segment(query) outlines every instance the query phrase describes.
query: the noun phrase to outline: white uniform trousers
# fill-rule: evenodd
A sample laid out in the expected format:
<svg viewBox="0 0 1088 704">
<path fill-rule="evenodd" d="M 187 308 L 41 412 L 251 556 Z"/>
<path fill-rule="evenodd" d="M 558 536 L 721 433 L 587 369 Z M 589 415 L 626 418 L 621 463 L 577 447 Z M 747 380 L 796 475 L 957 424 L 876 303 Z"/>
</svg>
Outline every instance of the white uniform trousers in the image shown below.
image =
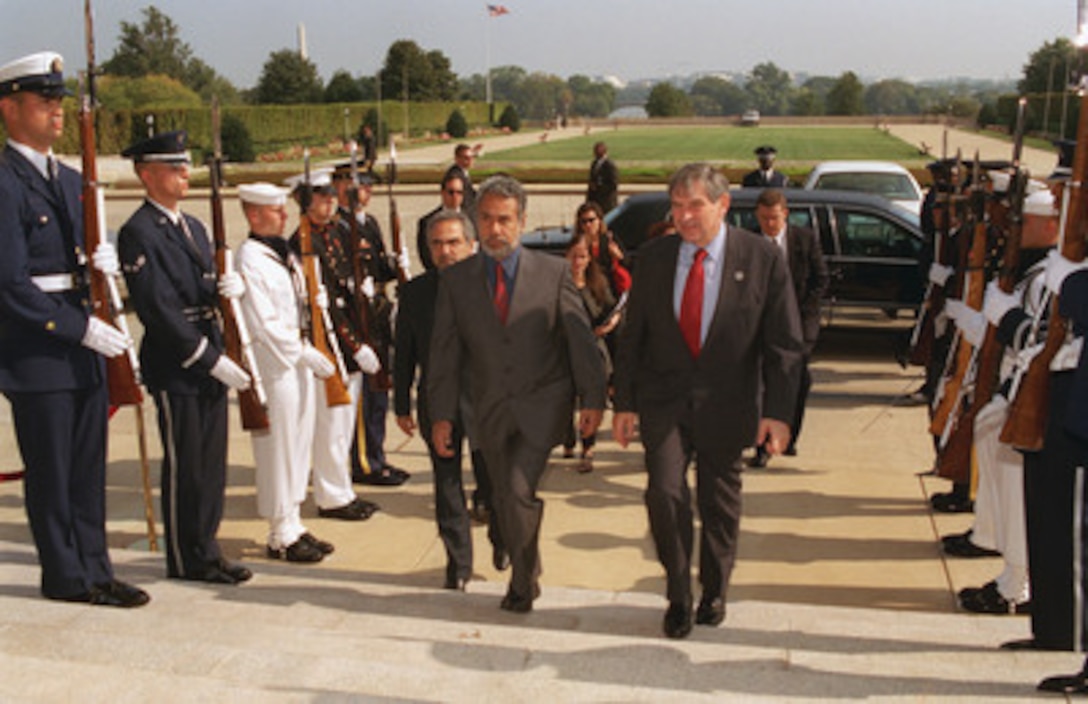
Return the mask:
<svg viewBox="0 0 1088 704">
<path fill-rule="evenodd" d="M 998 590 L 1005 599 L 1015 603 L 1030 601 L 1025 517 L 1023 460 L 1020 454 L 998 439 L 1008 414 L 1008 401 L 1002 396 L 996 394 L 992 401 L 980 410 L 975 421 L 974 445 L 978 467 L 978 481 L 973 529 L 971 541 L 979 546 L 1001 552 L 1004 560 L 1004 569 L 996 579 Z"/>
<path fill-rule="evenodd" d="M 312 482 L 315 502 L 320 509 L 331 509 L 344 506 L 355 500 L 356 496 L 352 485 L 350 455 L 355 429 L 356 414 L 363 376 L 361 372 L 349 373 L 348 388 L 353 403 L 329 407 L 326 401 L 325 382 L 316 379 L 316 423 L 313 441 L 313 471 Z"/>
<path fill-rule="evenodd" d="M 306 531 L 301 521 L 300 506 L 306 497 L 315 424 L 315 376 L 305 367 L 296 367 L 276 376 L 263 378 L 268 398 L 269 431 L 251 433 L 256 469 L 257 504 L 259 514 L 269 521 L 268 546 L 274 549 L 286 548 L 296 542 Z"/>
</svg>

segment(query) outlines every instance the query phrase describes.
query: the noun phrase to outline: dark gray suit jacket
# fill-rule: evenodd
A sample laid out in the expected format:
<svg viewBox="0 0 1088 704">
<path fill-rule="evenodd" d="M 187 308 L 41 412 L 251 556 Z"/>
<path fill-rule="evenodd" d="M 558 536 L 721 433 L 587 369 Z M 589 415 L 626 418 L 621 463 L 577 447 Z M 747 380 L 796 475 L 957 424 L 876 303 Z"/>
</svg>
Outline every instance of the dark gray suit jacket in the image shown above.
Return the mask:
<svg viewBox="0 0 1088 704">
<path fill-rule="evenodd" d="M 694 411 L 693 441 L 698 452 L 722 453 L 722 457 L 735 456 L 754 442 L 759 418 L 768 417 L 791 423 L 801 371 L 802 343 L 797 308 L 782 253 L 769 238 L 729 226 L 718 303 L 698 360 L 693 360 L 683 340 L 673 305 L 673 287 L 681 238 L 675 235 L 649 241 L 640 249 L 624 325 L 621 330 L 614 377 L 616 411 L 638 411 L 643 442 L 648 450 L 656 447 L 689 407 Z"/>
<path fill-rule="evenodd" d="M 584 408 L 603 409 L 606 384 L 604 367 L 581 298 L 573 285 L 566 260 L 522 248 L 506 326 L 502 325 L 495 313 L 482 257 L 479 253 L 444 270 L 440 278 L 431 345 L 427 393 L 432 421 L 456 419 L 463 366 L 467 370 L 470 400 L 482 444 L 488 443 L 489 428 L 513 424 L 532 445 L 545 449 L 561 443 L 570 422 L 570 413 L 576 390 Z"/>
<path fill-rule="evenodd" d="M 829 284 L 829 274 L 818 237 L 812 229 L 790 225 L 786 232 L 786 246 L 788 254 L 789 271 L 799 310 L 803 337 L 806 353 L 810 354 L 817 340 L 820 329 L 820 309 L 822 298 Z"/>
</svg>

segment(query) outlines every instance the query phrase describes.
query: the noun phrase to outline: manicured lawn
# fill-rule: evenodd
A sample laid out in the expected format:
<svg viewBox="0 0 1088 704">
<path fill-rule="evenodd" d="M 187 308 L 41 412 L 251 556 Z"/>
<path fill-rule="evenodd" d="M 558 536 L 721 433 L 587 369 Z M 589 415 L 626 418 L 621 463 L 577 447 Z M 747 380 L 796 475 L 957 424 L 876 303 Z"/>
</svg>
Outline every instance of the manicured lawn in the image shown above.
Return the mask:
<svg viewBox="0 0 1088 704">
<path fill-rule="evenodd" d="M 614 131 L 598 131 L 589 135 L 513 149 L 486 153 L 480 165 L 486 167 L 488 162 L 589 162 L 592 157 L 592 145 L 599 140 L 607 142 L 611 156 L 621 163 L 646 162 L 685 162 L 699 160 L 718 162 L 754 162 L 753 149 L 768 143 L 777 149 L 780 162 L 813 162 L 832 159 L 869 159 L 912 162 L 923 159 L 915 147 L 872 127 L 765 127 L 749 128 L 716 126 L 712 127 L 686 127 L 626 128 Z"/>
</svg>

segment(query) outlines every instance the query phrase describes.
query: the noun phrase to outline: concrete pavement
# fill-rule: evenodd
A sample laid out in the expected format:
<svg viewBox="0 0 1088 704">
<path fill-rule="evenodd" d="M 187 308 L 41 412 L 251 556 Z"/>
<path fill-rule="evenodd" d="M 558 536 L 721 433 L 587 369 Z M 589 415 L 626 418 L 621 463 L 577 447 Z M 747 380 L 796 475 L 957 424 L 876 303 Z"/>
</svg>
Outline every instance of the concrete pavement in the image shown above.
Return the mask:
<svg viewBox="0 0 1088 704">
<path fill-rule="evenodd" d="M 0 484 L 0 701 L 539 701 L 945 701 L 1025 701 L 1041 677 L 1078 668 L 1081 659 L 1069 653 L 1015 653 L 996 649 L 1001 641 L 1028 636 L 1027 617 L 976 616 L 956 611 L 955 591 L 984 583 L 1000 570 L 998 560 L 945 561 L 936 538 L 968 527 L 971 516 L 931 515 L 926 493 L 944 489 L 943 482 L 915 476 L 931 462 L 923 408 L 895 406 L 893 398 L 918 385 L 918 374 L 890 362 L 892 324 L 861 316 L 838 318 L 843 326 L 826 333 L 816 356 L 815 385 L 797 458 L 773 459 L 769 468 L 747 472 L 739 558 L 723 627 L 697 628 L 690 639 L 676 643 L 660 635 L 664 581 L 649 539 L 641 496 L 644 480 L 639 452 L 620 450 L 604 432 L 593 474 L 581 475 L 556 453 L 543 481 L 543 594 L 532 615 L 512 615 L 497 609 L 507 576 L 493 571 L 483 527 L 475 527 L 476 575 L 465 594 L 440 590 L 444 555 L 434 527 L 428 461 L 419 438 L 406 439 L 390 421 L 388 447 L 393 462 L 414 474 L 402 488 L 360 489 L 383 510 L 364 523 L 319 520 L 311 500 L 303 507 L 307 527 L 338 550 L 319 566 L 295 565 L 264 559 L 265 524 L 256 516 L 251 447 L 233 405 L 228 502 L 221 533 L 226 553 L 251 567 L 257 576 L 241 588 L 166 581 L 160 555 L 146 552 L 133 417 L 127 409 L 112 420 L 109 477 L 109 533 L 118 575 L 146 587 L 154 598 L 148 607 L 130 612 L 48 602 L 37 597 L 38 571 L 22 508 L 21 483 Z M 0 472 L 18 466 L 6 404 L 0 411 Z M 152 436 L 150 453 L 156 463 L 161 452 Z"/>
</svg>

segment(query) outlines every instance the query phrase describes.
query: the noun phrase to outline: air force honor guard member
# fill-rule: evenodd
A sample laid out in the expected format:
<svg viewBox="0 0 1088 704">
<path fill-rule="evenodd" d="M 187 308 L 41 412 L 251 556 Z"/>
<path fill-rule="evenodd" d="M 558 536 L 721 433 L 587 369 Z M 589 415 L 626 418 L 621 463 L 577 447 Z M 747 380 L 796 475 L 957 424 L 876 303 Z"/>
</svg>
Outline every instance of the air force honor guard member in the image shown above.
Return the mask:
<svg viewBox="0 0 1088 704">
<path fill-rule="evenodd" d="M 25 466 L 25 503 L 42 570 L 40 591 L 50 599 L 132 608 L 149 602 L 146 592 L 115 579 L 107 550 L 105 530 L 105 478 L 108 397 L 103 357 L 122 354 L 132 342 L 118 330 L 90 315 L 79 174 L 55 160 L 51 147 L 62 134 L 64 87 L 61 56 L 50 51 L 30 55 L 0 67 L 0 111 L 9 139 L 0 157 L 0 285 L 0 389 L 9 400 L 17 439 Z M 117 273 L 116 252 L 107 244 L 94 253 L 95 267 Z"/>
<path fill-rule="evenodd" d="M 188 191 L 190 162 L 185 131 L 163 133 L 129 146 L 121 155 L 133 159 L 135 171 L 146 191 L 146 200 L 120 229 L 118 246 L 132 304 L 145 330 L 140 353 L 144 381 L 155 401 L 163 450 L 161 488 L 168 577 L 227 584 L 246 582 L 253 575 L 247 568 L 225 561 L 216 538 L 223 512 L 226 481 L 228 388 L 243 389 L 250 385 L 250 376 L 224 353 L 223 337 L 217 315 L 218 293 L 237 298 L 245 289 L 240 276 L 232 272 L 217 282 L 213 244 L 202 222 L 180 211 L 179 206 Z"/>
</svg>

